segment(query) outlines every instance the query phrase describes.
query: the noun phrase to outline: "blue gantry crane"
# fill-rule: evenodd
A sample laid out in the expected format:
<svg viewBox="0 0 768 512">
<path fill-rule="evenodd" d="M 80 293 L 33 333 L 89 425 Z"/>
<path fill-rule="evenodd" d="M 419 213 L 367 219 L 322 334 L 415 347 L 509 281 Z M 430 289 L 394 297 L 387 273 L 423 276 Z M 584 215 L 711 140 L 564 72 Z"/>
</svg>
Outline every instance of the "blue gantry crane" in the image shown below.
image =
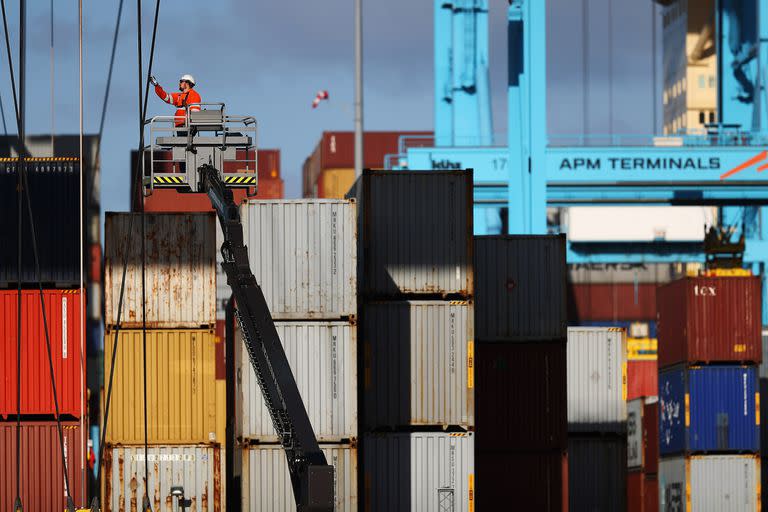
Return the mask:
<svg viewBox="0 0 768 512">
<path fill-rule="evenodd" d="M 475 234 L 499 233 L 503 227 L 510 233 L 547 233 L 546 206 L 564 207 L 580 205 L 687 205 L 718 206 L 720 226 L 732 226 L 733 237 L 745 236 L 744 265 L 763 277 L 763 324 L 768 326 L 768 207 L 768 71 L 768 0 L 715 0 L 715 34 L 717 62 L 717 122 L 708 125 L 707 134 L 635 137 L 609 136 L 598 142 L 574 138 L 570 145 L 548 141 L 546 119 L 546 0 L 511 0 L 508 10 L 508 124 L 506 144 L 493 140 L 488 75 L 488 8 L 486 0 L 435 1 L 435 133 L 433 146 L 402 138 L 395 166 L 417 169 L 474 168 Z M 568 259 L 570 263 L 704 262 L 704 244 L 661 242 L 640 243 L 569 243 Z M 657 0 L 662 4 L 672 4 L 672 0 Z"/>
</svg>

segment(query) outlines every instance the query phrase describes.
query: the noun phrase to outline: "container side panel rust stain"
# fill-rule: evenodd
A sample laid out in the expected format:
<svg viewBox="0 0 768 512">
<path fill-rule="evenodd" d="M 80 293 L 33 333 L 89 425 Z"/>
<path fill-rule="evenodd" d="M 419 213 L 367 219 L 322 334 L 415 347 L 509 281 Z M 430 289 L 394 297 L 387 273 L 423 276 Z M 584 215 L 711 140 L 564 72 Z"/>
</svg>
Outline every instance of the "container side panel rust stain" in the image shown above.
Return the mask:
<svg viewBox="0 0 768 512">
<path fill-rule="evenodd" d="M 163 213 L 146 215 L 146 298 L 147 324 L 149 328 L 196 328 L 215 325 L 216 249 L 215 218 L 213 212 L 177 214 Z M 107 213 L 105 229 L 105 322 L 108 327 L 116 326 L 123 266 L 123 251 L 127 251 L 128 261 L 121 325 L 126 328 L 142 327 L 141 258 L 141 219 L 140 214 Z M 134 224 L 129 233 L 131 218 Z"/>
</svg>

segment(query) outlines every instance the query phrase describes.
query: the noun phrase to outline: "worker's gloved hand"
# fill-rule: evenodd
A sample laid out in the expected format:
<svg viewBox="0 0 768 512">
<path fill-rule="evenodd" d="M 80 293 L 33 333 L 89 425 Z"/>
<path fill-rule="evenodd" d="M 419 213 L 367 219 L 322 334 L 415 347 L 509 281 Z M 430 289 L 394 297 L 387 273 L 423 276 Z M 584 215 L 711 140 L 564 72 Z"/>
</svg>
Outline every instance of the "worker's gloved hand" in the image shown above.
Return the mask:
<svg viewBox="0 0 768 512">
<path fill-rule="evenodd" d="M 151 75 L 149 78 L 150 83 L 155 86 L 159 85 L 157 79 L 153 76 Z"/>
</svg>

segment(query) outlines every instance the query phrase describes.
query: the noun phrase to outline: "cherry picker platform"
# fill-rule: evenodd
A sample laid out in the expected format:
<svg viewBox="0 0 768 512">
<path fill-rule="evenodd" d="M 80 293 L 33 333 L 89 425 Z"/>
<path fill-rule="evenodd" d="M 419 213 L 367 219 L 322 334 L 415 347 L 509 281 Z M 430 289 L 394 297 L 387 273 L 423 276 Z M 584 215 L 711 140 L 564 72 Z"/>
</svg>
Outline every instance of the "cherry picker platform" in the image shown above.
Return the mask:
<svg viewBox="0 0 768 512">
<path fill-rule="evenodd" d="M 226 115 L 224 104 L 201 104 L 202 110 L 195 112 L 187 110 L 183 126 L 175 126 L 175 117 L 156 117 L 149 121 L 151 144 L 143 150 L 143 181 L 146 194 L 151 194 L 154 188 L 176 188 L 184 192 L 203 192 L 207 194 L 217 214 L 224 236 L 221 252 L 224 260 L 222 266 L 234 296 L 236 314 L 247 350 L 274 426 L 286 454 L 297 510 L 301 512 L 325 512 L 334 510 L 334 470 L 321 451 L 262 291 L 250 269 L 238 207 L 234 201 L 231 188 L 257 187 L 256 162 L 256 120 L 252 117 Z"/>
</svg>

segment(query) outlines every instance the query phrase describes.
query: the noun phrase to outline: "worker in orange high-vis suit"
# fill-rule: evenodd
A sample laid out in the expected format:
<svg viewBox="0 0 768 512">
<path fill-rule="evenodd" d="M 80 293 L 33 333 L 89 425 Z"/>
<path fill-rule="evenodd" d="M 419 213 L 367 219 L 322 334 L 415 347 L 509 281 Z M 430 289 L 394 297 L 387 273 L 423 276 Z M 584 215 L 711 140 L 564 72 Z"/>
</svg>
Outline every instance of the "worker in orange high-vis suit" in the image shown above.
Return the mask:
<svg viewBox="0 0 768 512">
<path fill-rule="evenodd" d="M 159 84 L 154 76 L 150 76 L 150 81 L 155 87 L 155 91 L 159 98 L 168 103 L 177 107 L 175 115 L 175 127 L 182 127 L 185 125 L 186 107 L 189 107 L 190 112 L 199 111 L 200 109 L 201 98 L 197 91 L 194 90 L 195 84 L 195 80 L 193 76 L 189 74 L 184 74 L 179 81 L 179 93 L 167 93 Z"/>
</svg>

